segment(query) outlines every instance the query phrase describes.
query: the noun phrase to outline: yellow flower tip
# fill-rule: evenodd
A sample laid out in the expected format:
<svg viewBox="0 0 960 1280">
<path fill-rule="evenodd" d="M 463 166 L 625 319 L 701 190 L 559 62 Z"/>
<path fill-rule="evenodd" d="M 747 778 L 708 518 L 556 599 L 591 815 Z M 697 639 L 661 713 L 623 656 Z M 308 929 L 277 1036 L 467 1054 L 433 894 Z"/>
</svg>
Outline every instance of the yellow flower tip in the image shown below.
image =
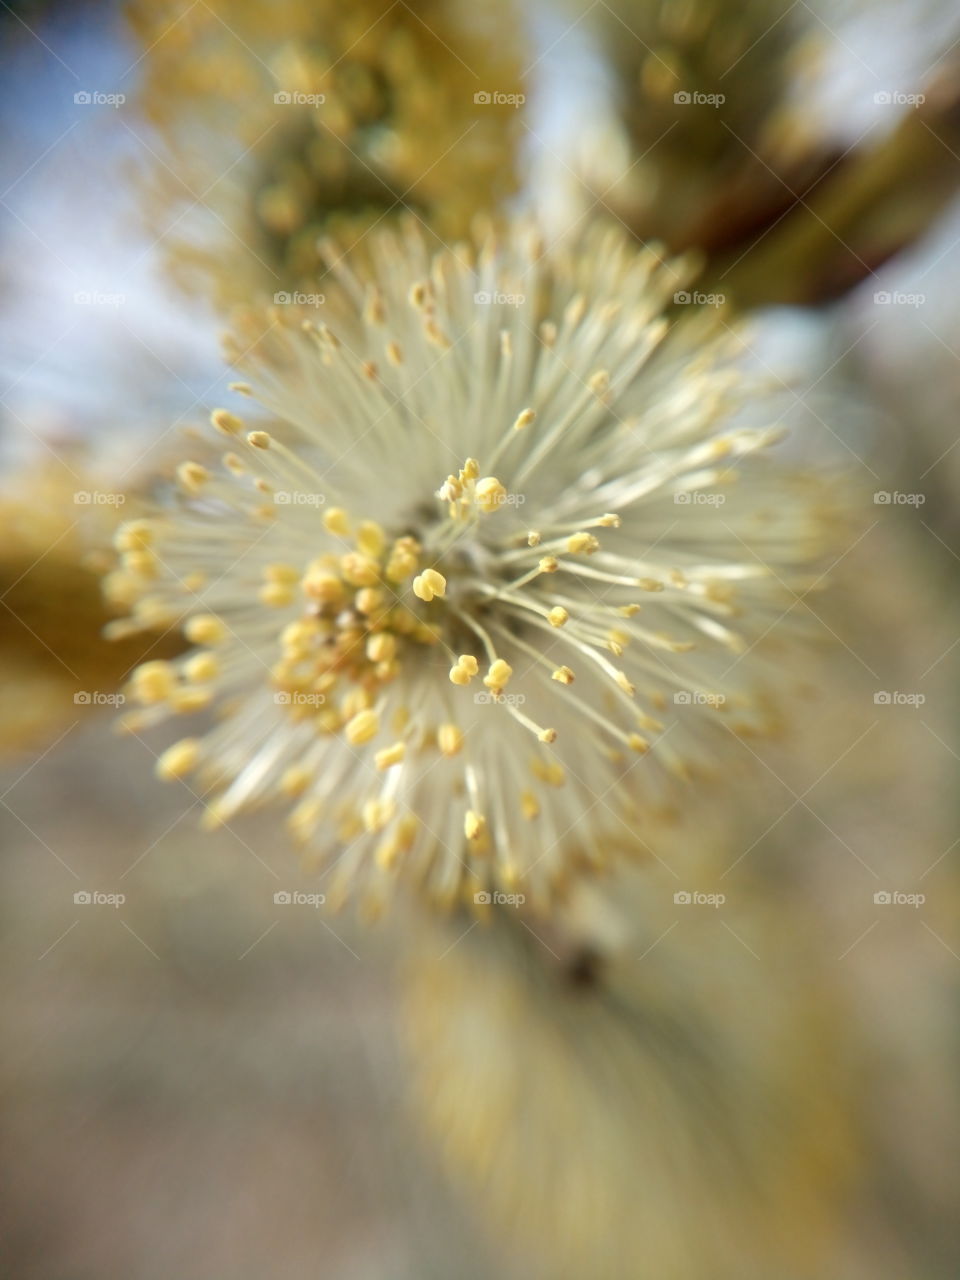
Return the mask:
<svg viewBox="0 0 960 1280">
<path fill-rule="evenodd" d="M 210 478 L 210 473 L 206 468 L 197 462 L 187 460 L 178 465 L 176 473 L 178 481 L 184 490 L 191 494 L 198 494 Z"/>
<path fill-rule="evenodd" d="M 539 546 L 542 540 L 542 536 L 540 532 L 536 531 L 530 531 L 527 536 L 527 545 L 532 548 Z"/>
<path fill-rule="evenodd" d="M 152 525 L 145 520 L 125 522 L 115 533 L 113 541 L 114 548 L 121 553 L 148 549 L 153 544 L 155 535 Z"/>
<path fill-rule="evenodd" d="M 339 604 L 345 596 L 345 587 L 342 579 L 327 569 L 315 569 L 311 568 L 304 576 L 301 583 L 302 592 L 311 599 L 323 604 Z"/>
<path fill-rule="evenodd" d="M 569 619 L 569 614 L 566 608 L 559 606 L 555 606 L 549 610 L 547 617 L 550 625 L 556 628 L 560 628 L 564 626 Z"/>
<path fill-rule="evenodd" d="M 322 517 L 322 522 L 326 530 L 338 537 L 345 538 L 349 536 L 350 526 L 348 514 L 343 508 L 333 507 L 326 510 Z"/>
<path fill-rule="evenodd" d="M 486 830 L 486 820 L 482 815 L 473 810 L 468 810 L 465 815 L 464 824 L 464 833 L 467 839 L 473 842 L 480 840 Z"/>
<path fill-rule="evenodd" d="M 557 572 L 559 568 L 559 561 L 553 556 L 545 556 L 540 559 L 538 563 L 538 569 L 540 573 L 549 574 Z"/>
<path fill-rule="evenodd" d="M 433 569 L 426 569 L 414 579 L 413 586 L 414 595 L 425 602 L 430 602 L 436 597 L 444 597 L 446 590 L 447 582 L 443 575 Z"/>
<path fill-rule="evenodd" d="M 216 657 L 208 652 L 201 652 L 188 659 L 183 668 L 185 677 L 193 683 L 207 683 L 217 678 L 220 672 L 220 665 Z"/>
<path fill-rule="evenodd" d="M 619 688 L 629 696 L 634 697 L 637 690 L 623 671 L 617 671 L 614 678 Z"/>
<path fill-rule="evenodd" d="M 362 745 L 370 741 L 378 732 L 380 727 L 378 715 L 371 709 L 364 709 L 352 717 L 345 726 L 344 731 L 347 741 L 354 746 Z"/>
<path fill-rule="evenodd" d="M 645 577 L 637 580 L 637 585 L 647 592 L 662 592 L 665 588 L 665 584 L 661 581 L 653 578 Z"/>
<path fill-rule="evenodd" d="M 639 754 L 645 754 L 649 749 L 650 744 L 647 739 L 636 733 L 631 733 L 628 737 L 628 744 L 632 750 Z"/>
<path fill-rule="evenodd" d="M 602 396 L 606 394 L 610 387 L 610 376 L 607 370 L 598 370 L 588 379 L 588 386 L 593 393 L 598 396 Z"/>
<path fill-rule="evenodd" d="M 551 678 L 556 681 L 565 685 L 569 685 L 573 683 L 575 678 L 573 671 L 568 666 L 564 665 L 554 671 Z"/>
<path fill-rule="evenodd" d="M 471 654 L 462 654 L 458 656 L 458 664 L 471 676 L 478 674 L 479 668 L 479 664 L 477 658 Z"/>
<path fill-rule="evenodd" d="M 213 615 L 206 614 L 193 616 L 187 620 L 184 626 L 184 634 L 189 641 L 195 644 L 214 646 L 224 643 L 228 634 L 227 628 L 219 618 Z"/>
<path fill-rule="evenodd" d="M 395 657 L 397 644 L 396 637 L 392 634 L 384 632 L 377 632 L 368 637 L 365 648 L 366 655 L 373 663 L 389 662 Z"/>
<path fill-rule="evenodd" d="M 474 492 L 476 504 L 484 514 L 492 514 L 503 506 L 507 497 L 507 491 L 504 485 L 494 476 L 489 476 L 477 481 Z"/>
<path fill-rule="evenodd" d="M 507 685 L 513 673 L 513 669 L 505 660 L 497 658 L 490 666 L 487 676 L 483 678 L 483 683 L 487 688 L 498 692 Z"/>
<path fill-rule="evenodd" d="M 360 524 L 357 535 L 357 548 L 363 554 L 372 558 L 379 558 L 385 549 L 387 541 L 387 535 L 379 524 L 373 521 L 365 521 Z"/>
<path fill-rule="evenodd" d="M 312 778 L 311 772 L 303 766 L 294 765 L 285 770 L 279 781 L 279 786 L 282 793 L 289 798 L 296 798 L 302 795 L 307 788 Z"/>
<path fill-rule="evenodd" d="M 261 450 L 265 450 L 269 449 L 272 443 L 272 437 L 268 432 L 261 430 L 256 430 L 248 433 L 246 437 L 248 443 L 253 447 Z"/>
<path fill-rule="evenodd" d="M 469 684 L 473 674 L 459 661 L 449 669 L 449 679 L 452 684 L 459 686 L 465 686 Z"/>
<path fill-rule="evenodd" d="M 198 739 L 189 738 L 179 741 L 163 752 L 156 762 L 155 771 L 158 778 L 165 781 L 173 781 L 183 777 L 195 768 L 200 758 L 201 745 Z"/>
<path fill-rule="evenodd" d="M 378 770 L 385 770 L 399 764 L 404 760 L 406 748 L 404 742 L 396 742 L 390 746 L 382 749 L 375 754 L 375 765 Z"/>
<path fill-rule="evenodd" d="M 244 421 L 225 409 L 215 409 L 211 415 L 212 425 L 221 433 L 232 436 L 239 435 L 244 429 Z"/>
<path fill-rule="evenodd" d="M 439 726 L 437 733 L 437 742 L 439 749 L 443 755 L 449 758 L 457 755 L 462 749 L 464 741 L 464 734 L 457 725 L 448 722 Z"/>
<path fill-rule="evenodd" d="M 520 801 L 521 813 L 524 819 L 531 822 L 539 816 L 541 811 L 539 802 L 535 794 L 529 790 L 525 790 L 521 795 Z"/>
<path fill-rule="evenodd" d="M 593 535 L 583 530 L 572 535 L 568 540 L 567 547 L 570 554 L 583 554 L 590 555 L 596 552 L 600 546 L 598 539 Z"/>
<path fill-rule="evenodd" d="M 254 393 L 252 387 L 246 382 L 237 381 L 228 384 L 229 390 L 246 397 L 252 397 Z"/>
<path fill-rule="evenodd" d="M 557 738 L 557 731 L 552 728 L 546 728 L 539 731 L 537 736 L 540 742 L 547 744 L 553 744 Z"/>
<path fill-rule="evenodd" d="M 622 520 L 618 514 L 606 513 L 598 519 L 597 523 L 599 527 L 610 528 L 617 528 L 621 527 Z"/>
<path fill-rule="evenodd" d="M 521 431 L 532 423 L 536 415 L 535 411 L 531 408 L 525 408 L 517 417 L 514 423 L 514 430 Z"/>
<path fill-rule="evenodd" d="M 176 672 L 169 662 L 161 660 L 146 662 L 135 669 L 131 677 L 132 692 L 135 699 L 145 705 L 160 703 L 166 700 L 176 686 Z"/>
</svg>

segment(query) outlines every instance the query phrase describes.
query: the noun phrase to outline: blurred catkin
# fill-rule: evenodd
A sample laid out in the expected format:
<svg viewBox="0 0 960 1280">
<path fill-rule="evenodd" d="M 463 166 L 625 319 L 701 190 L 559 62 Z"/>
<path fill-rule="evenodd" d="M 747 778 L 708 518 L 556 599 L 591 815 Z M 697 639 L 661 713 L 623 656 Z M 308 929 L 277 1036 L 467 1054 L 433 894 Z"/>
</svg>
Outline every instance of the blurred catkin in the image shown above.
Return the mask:
<svg viewBox="0 0 960 1280">
<path fill-rule="evenodd" d="M 475 214 L 498 208 L 517 186 L 518 110 L 495 96 L 519 94 L 526 59 L 520 21 L 506 0 L 471 7 L 454 0 L 421 0 L 413 5 L 367 0 L 347 6 L 328 0 L 310 4 L 302 0 L 219 0 L 186 8 L 170 0 L 134 0 L 129 13 L 144 50 L 142 109 L 161 134 L 165 158 L 147 178 L 147 211 L 170 250 L 170 264 L 181 283 L 211 289 L 222 303 L 245 302 L 304 286 L 318 266 L 317 239 L 329 236 L 344 248 L 362 241 L 373 226 L 407 209 L 443 242 L 464 234 Z"/>
<path fill-rule="evenodd" d="M 850 1135 L 842 1034 L 827 986 L 800 935 L 760 901 L 740 905 L 730 926 L 708 907 L 695 919 L 673 903 L 673 882 L 648 874 L 642 894 L 630 895 L 631 923 L 614 936 L 595 915 L 588 929 L 568 934 L 506 908 L 490 926 L 426 935 L 411 970 L 407 1023 L 415 1102 L 429 1132 L 439 1141 L 448 1171 L 508 1251 L 544 1277 L 596 1276 L 608 1280 L 668 1276 L 673 1280 L 822 1277 L 855 1155 Z"/>
</svg>

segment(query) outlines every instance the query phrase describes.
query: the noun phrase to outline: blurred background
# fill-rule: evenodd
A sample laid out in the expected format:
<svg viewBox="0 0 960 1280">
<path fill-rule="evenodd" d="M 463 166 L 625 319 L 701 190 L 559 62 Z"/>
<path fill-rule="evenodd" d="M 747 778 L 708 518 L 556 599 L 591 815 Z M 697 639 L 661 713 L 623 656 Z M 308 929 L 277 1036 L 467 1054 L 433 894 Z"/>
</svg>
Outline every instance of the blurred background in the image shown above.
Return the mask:
<svg viewBox="0 0 960 1280">
<path fill-rule="evenodd" d="M 284 1278 L 754 1276 L 948 1280 L 957 1274 L 958 732 L 960 532 L 960 13 L 936 0 L 826 3 L 726 0 L 359 5 L 143 0 L 133 5 L 37 2 L 0 4 L 0 580 L 0 912 L 2 1273 L 25 1280 Z M 779 742 L 733 742 L 727 784 L 696 793 L 670 826 L 649 836 L 649 866 L 575 903 L 567 919 L 507 928 L 422 918 L 411 904 L 374 926 L 322 910 L 276 815 L 262 814 L 212 834 L 198 830 L 200 799 L 187 785 L 155 786 L 152 763 L 174 735 L 120 738 L 113 730 L 126 673 L 139 657 L 177 651 L 171 634 L 104 646 L 101 586 L 115 524 L 142 509 L 226 391 L 219 339 L 235 307 L 303 287 L 320 289 L 316 238 L 327 235 L 359 256 L 380 222 L 411 214 L 442 243 L 467 233 L 474 216 L 533 210 L 553 237 L 598 218 L 699 261 L 697 289 L 675 303 L 746 317 L 753 360 L 779 385 L 794 454 L 845 474 L 852 517 L 824 590 L 806 602 L 817 620 L 807 659 L 790 670 L 792 725 Z M 722 910 L 677 906 L 675 893 L 699 889 L 724 895 Z M 738 1152 L 732 1178 L 717 1152 Z"/>
</svg>

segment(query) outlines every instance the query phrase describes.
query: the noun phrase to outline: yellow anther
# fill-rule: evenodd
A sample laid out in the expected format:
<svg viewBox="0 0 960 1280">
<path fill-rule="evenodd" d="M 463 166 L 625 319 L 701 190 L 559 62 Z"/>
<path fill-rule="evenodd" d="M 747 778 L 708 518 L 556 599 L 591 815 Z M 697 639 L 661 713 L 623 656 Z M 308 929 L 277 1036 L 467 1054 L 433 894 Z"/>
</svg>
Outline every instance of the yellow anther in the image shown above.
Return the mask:
<svg viewBox="0 0 960 1280">
<path fill-rule="evenodd" d="M 626 618 L 631 618 L 641 611 L 641 606 L 637 603 L 632 603 L 621 607 L 618 611 L 620 615 Z"/>
<path fill-rule="evenodd" d="M 153 527 L 147 521 L 135 521 L 126 523 L 119 528 L 114 536 L 114 547 L 119 552 L 128 552 L 146 549 L 152 545 L 155 535 Z"/>
<path fill-rule="evenodd" d="M 647 577 L 643 578 L 637 580 L 637 585 L 646 591 L 657 592 L 664 590 L 664 583 L 659 580 Z"/>
<path fill-rule="evenodd" d="M 569 685 L 573 683 L 575 678 L 573 671 L 568 666 L 564 665 L 554 671 L 551 678 L 556 681 L 565 685 Z"/>
<path fill-rule="evenodd" d="M 356 594 L 354 602 L 357 610 L 364 615 L 370 615 L 382 607 L 386 599 L 385 593 L 381 589 L 374 587 L 366 587 L 360 589 Z"/>
<path fill-rule="evenodd" d="M 559 563 L 555 556 L 545 556 L 540 559 L 538 563 L 539 572 L 544 573 L 553 573 L 557 571 L 559 567 Z"/>
<path fill-rule="evenodd" d="M 540 805 L 536 797 L 533 792 L 526 790 L 521 794 L 520 803 L 522 816 L 527 820 L 532 820 L 538 817 L 540 813 Z"/>
<path fill-rule="evenodd" d="M 209 687 L 179 687 L 172 691 L 168 699 L 171 709 L 178 714 L 191 714 L 204 709 L 210 705 L 214 696 L 214 690 Z"/>
<path fill-rule="evenodd" d="M 464 832 L 467 839 L 473 841 L 478 840 L 482 837 L 486 830 L 486 820 L 482 815 L 473 810 L 468 810 L 465 815 L 464 824 Z"/>
<path fill-rule="evenodd" d="M 134 697 L 143 704 L 152 704 L 164 701 L 176 686 L 176 671 L 167 661 L 158 660 L 145 663 L 134 670 L 131 679 Z"/>
<path fill-rule="evenodd" d="M 483 684 L 491 690 L 498 691 L 507 685 L 513 673 L 513 669 L 505 660 L 497 658 L 491 665 L 487 675 L 483 680 Z"/>
<path fill-rule="evenodd" d="M 395 341 L 390 341 L 386 347 L 386 355 L 389 363 L 395 367 L 400 367 L 403 363 L 404 358 L 402 350 L 399 344 Z"/>
<path fill-rule="evenodd" d="M 191 656 L 184 664 L 184 674 L 189 681 L 197 683 L 204 683 L 216 679 L 220 673 L 220 665 L 217 659 L 212 653 L 202 652 Z"/>
<path fill-rule="evenodd" d="M 326 510 L 322 517 L 322 522 L 326 530 L 336 536 L 343 538 L 349 536 L 350 529 L 348 513 L 341 507 L 333 507 Z"/>
<path fill-rule="evenodd" d="M 290 798 L 294 798 L 303 794 L 313 777 L 312 772 L 301 764 L 288 767 L 281 776 L 279 782 L 279 787 L 283 794 Z"/>
<path fill-rule="evenodd" d="M 251 446 L 265 451 L 271 447 L 272 439 L 268 432 L 261 430 L 256 430 L 247 434 L 246 440 Z"/>
<path fill-rule="evenodd" d="M 402 762 L 405 755 L 406 748 L 404 742 L 397 742 L 375 753 L 375 765 L 378 770 L 385 770 Z"/>
<path fill-rule="evenodd" d="M 161 780 L 170 781 L 181 778 L 194 769 L 200 759 L 201 747 L 199 740 L 187 738 L 174 744 L 161 754 L 155 764 L 155 773 Z"/>
<path fill-rule="evenodd" d="M 183 461 L 177 468 L 177 478 L 182 487 L 191 494 L 199 493 L 210 477 L 209 471 L 202 465 L 194 461 Z"/>
<path fill-rule="evenodd" d="M 623 671 L 618 671 L 614 677 L 617 684 L 620 689 L 631 697 L 635 695 L 636 691 L 635 687 L 630 681 Z"/>
<path fill-rule="evenodd" d="M 461 751 L 464 740 L 464 735 L 457 725 L 447 722 L 439 726 L 437 733 L 437 741 L 439 749 L 444 756 L 453 757 Z"/>
<path fill-rule="evenodd" d="M 244 421 L 225 409 L 215 409 L 211 415 L 211 421 L 214 427 L 223 433 L 229 435 L 237 435 L 244 430 Z"/>
<path fill-rule="evenodd" d="M 462 654 L 458 656 L 458 664 L 466 670 L 470 676 L 476 675 L 479 670 L 479 664 L 477 658 L 471 654 Z"/>
<path fill-rule="evenodd" d="M 374 586 L 380 581 L 380 567 L 376 560 L 357 552 L 350 552 L 341 557 L 339 562 L 342 575 L 349 584 L 359 587 Z"/>
<path fill-rule="evenodd" d="M 593 535 L 583 530 L 574 534 L 568 539 L 567 550 L 572 554 L 592 554 L 598 550 L 600 546 L 598 539 Z"/>
<path fill-rule="evenodd" d="M 426 602 L 430 602 L 436 597 L 444 596 L 446 589 L 446 580 L 444 576 L 434 569 L 426 569 L 413 580 L 413 591 L 418 598 Z"/>
<path fill-rule="evenodd" d="M 395 636 L 385 632 L 378 632 L 369 637 L 366 644 L 366 654 L 369 660 L 376 663 L 389 662 L 395 657 L 397 644 Z"/>
<path fill-rule="evenodd" d="M 343 599 L 345 592 L 343 581 L 336 575 L 328 571 L 312 569 L 307 572 L 302 581 L 302 591 L 310 598 L 324 604 L 339 604 Z"/>
<path fill-rule="evenodd" d="M 286 607 L 293 603 L 296 597 L 295 589 L 288 584 L 281 582 L 272 581 L 266 583 L 259 589 L 258 598 L 266 606 L 276 608 Z"/>
<path fill-rule="evenodd" d="M 551 608 L 548 614 L 548 620 L 553 627 L 558 628 L 564 626 L 569 619 L 569 613 L 563 606 L 556 606 Z"/>
<path fill-rule="evenodd" d="M 588 379 L 588 385 L 591 391 L 598 396 L 602 396 L 609 390 L 610 382 L 609 373 L 605 370 L 598 370 Z"/>
<path fill-rule="evenodd" d="M 542 540 L 542 536 L 540 532 L 536 531 L 530 531 L 527 536 L 527 545 L 532 548 L 539 546 Z"/>
<path fill-rule="evenodd" d="M 490 514 L 501 508 L 504 504 L 508 495 L 505 487 L 495 476 L 489 476 L 477 481 L 475 488 L 475 500 L 483 513 Z"/>
<path fill-rule="evenodd" d="M 596 522 L 599 527 L 612 528 L 620 528 L 622 521 L 618 514 L 608 513 L 601 516 Z"/>
<path fill-rule="evenodd" d="M 538 737 L 540 741 L 546 744 L 551 744 L 555 742 L 557 737 L 557 731 L 552 728 L 546 728 L 538 731 Z"/>
<path fill-rule="evenodd" d="M 534 419 L 536 415 L 535 411 L 531 408 L 526 408 L 518 415 L 514 423 L 514 430 L 520 431 L 527 427 Z"/>
<path fill-rule="evenodd" d="M 369 708 L 360 711 L 349 720 L 344 729 L 347 740 L 351 745 L 358 746 L 370 741 L 379 732 L 379 719 L 375 711 Z"/>
<path fill-rule="evenodd" d="M 227 628 L 221 620 L 213 615 L 206 614 L 193 616 L 186 621 L 184 628 L 184 634 L 189 641 L 196 644 L 211 645 L 217 645 L 222 643 L 226 640 L 228 633 Z"/>
<path fill-rule="evenodd" d="M 458 686 L 465 686 L 469 684 L 473 673 L 471 673 L 462 664 L 458 662 L 451 667 L 449 673 L 450 682 Z"/>
<path fill-rule="evenodd" d="M 632 750 L 640 754 L 646 753 L 649 749 L 649 742 L 639 734 L 631 733 L 628 738 L 628 744 Z"/>
<path fill-rule="evenodd" d="M 372 558 L 377 559 L 381 556 L 386 545 L 386 534 L 380 525 L 372 521 L 364 521 L 359 527 L 357 535 L 357 547 L 360 552 Z"/>
</svg>

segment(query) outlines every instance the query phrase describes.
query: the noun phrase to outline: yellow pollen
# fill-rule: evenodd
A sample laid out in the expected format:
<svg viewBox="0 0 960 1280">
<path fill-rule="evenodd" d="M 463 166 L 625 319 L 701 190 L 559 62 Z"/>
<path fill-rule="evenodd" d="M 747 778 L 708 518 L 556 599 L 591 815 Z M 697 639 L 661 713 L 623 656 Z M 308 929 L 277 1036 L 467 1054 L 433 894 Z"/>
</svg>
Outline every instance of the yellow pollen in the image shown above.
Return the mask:
<svg viewBox="0 0 960 1280">
<path fill-rule="evenodd" d="M 452 757 L 458 754 L 463 747 L 464 735 L 457 725 L 448 722 L 440 725 L 437 732 L 437 741 L 439 749 L 444 756 Z"/>
<path fill-rule="evenodd" d="M 527 544 L 530 548 L 539 546 L 542 540 L 542 536 L 540 532 L 536 531 L 530 531 L 527 536 Z"/>
<path fill-rule="evenodd" d="M 287 796 L 292 798 L 302 795 L 309 784 L 312 776 L 310 771 L 303 766 L 295 765 L 286 769 L 279 781 L 280 790 Z"/>
<path fill-rule="evenodd" d="M 172 781 L 181 778 L 195 768 L 200 756 L 201 743 L 196 739 L 184 739 L 174 744 L 161 754 L 154 765 L 156 774 L 161 780 Z"/>
<path fill-rule="evenodd" d="M 564 626 L 569 619 L 569 614 L 567 610 L 561 606 L 557 606 L 550 609 L 548 616 L 548 620 L 553 627 L 558 628 Z"/>
<path fill-rule="evenodd" d="M 538 817 L 541 811 L 539 803 L 533 792 L 527 790 L 522 793 L 520 800 L 521 812 L 523 817 L 527 820 L 532 820 Z"/>
<path fill-rule="evenodd" d="M 365 615 L 370 615 L 383 606 L 386 598 L 384 593 L 381 589 L 374 587 L 366 587 L 360 589 L 356 594 L 354 603 L 358 611 Z"/>
<path fill-rule="evenodd" d="M 187 639 L 193 643 L 207 645 L 215 645 L 223 643 L 226 639 L 228 634 L 227 629 L 220 619 L 212 615 L 196 615 L 188 619 L 184 627 L 184 633 Z"/>
<path fill-rule="evenodd" d="M 520 431 L 526 428 L 534 419 L 536 415 L 532 408 L 526 408 L 518 415 L 514 423 L 514 430 Z"/>
<path fill-rule="evenodd" d="M 350 529 L 348 513 L 342 508 L 334 507 L 325 511 L 322 518 L 322 523 L 327 531 L 341 538 L 349 536 Z"/>
<path fill-rule="evenodd" d="M 268 432 L 261 430 L 249 432 L 246 438 L 248 443 L 253 447 L 261 450 L 265 450 L 269 449 L 272 443 L 272 438 Z"/>
<path fill-rule="evenodd" d="M 369 637 L 366 644 L 366 654 L 370 661 L 377 663 L 390 661 L 396 655 L 396 638 L 391 634 L 384 632 L 379 632 Z"/>
<path fill-rule="evenodd" d="M 450 682 L 459 686 L 465 686 L 469 684 L 473 675 L 459 662 L 450 668 L 449 675 Z"/>
<path fill-rule="evenodd" d="M 131 677 L 134 695 L 137 701 L 147 705 L 164 701 L 176 686 L 176 673 L 167 661 L 158 660 L 146 663 L 135 669 Z"/>
<path fill-rule="evenodd" d="M 621 525 L 621 517 L 616 514 L 607 513 L 600 517 L 596 522 L 599 527 L 611 528 L 619 528 Z"/>
<path fill-rule="evenodd" d="M 640 754 L 646 753 L 650 747 L 648 741 L 638 734 L 633 733 L 628 736 L 628 742 L 631 749 Z"/>
<path fill-rule="evenodd" d="M 564 665 L 555 670 L 552 674 L 552 679 L 565 685 L 569 685 L 573 683 L 575 678 L 573 671 L 569 667 Z"/>
<path fill-rule="evenodd" d="M 468 840 L 474 841 L 480 839 L 485 832 L 486 828 L 486 821 L 484 817 L 473 810 L 468 810 L 465 815 L 464 824 L 464 832 Z"/>
<path fill-rule="evenodd" d="M 545 556 L 540 559 L 538 565 L 539 572 L 544 573 L 553 573 L 557 571 L 559 567 L 559 561 L 553 556 Z"/>
<path fill-rule="evenodd" d="M 483 680 L 483 684 L 489 689 L 498 691 L 507 685 L 513 673 L 513 669 L 505 660 L 497 658 L 491 665 L 488 674 Z"/>
<path fill-rule="evenodd" d="M 216 679 L 220 672 L 220 665 L 215 656 L 205 652 L 193 656 L 184 664 L 184 673 L 187 679 L 192 682 L 203 683 Z"/>
<path fill-rule="evenodd" d="M 507 495 L 507 491 L 504 485 L 494 476 L 489 476 L 477 481 L 475 488 L 475 499 L 483 514 L 491 514 L 503 506 Z"/>
<path fill-rule="evenodd" d="M 295 600 L 295 591 L 291 586 L 285 583 L 275 581 L 266 583 L 259 589 L 258 596 L 261 602 L 269 607 L 280 608 L 289 606 Z"/>
<path fill-rule="evenodd" d="M 191 494 L 199 493 L 210 477 L 209 471 L 202 465 L 194 461 L 185 461 L 177 467 L 177 479 L 184 489 Z"/>
<path fill-rule="evenodd" d="M 478 673 L 479 667 L 478 660 L 471 654 L 462 654 L 458 656 L 458 664 L 466 670 L 471 677 Z"/>
<path fill-rule="evenodd" d="M 378 770 L 385 770 L 403 761 L 406 749 L 404 742 L 397 742 L 386 748 L 382 749 L 375 754 L 375 765 Z"/>
<path fill-rule="evenodd" d="M 212 425 L 221 432 L 228 435 L 237 435 L 243 431 L 245 423 L 241 419 L 223 408 L 212 411 L 211 418 Z"/>
<path fill-rule="evenodd" d="M 125 552 L 146 549 L 154 542 L 154 528 L 145 521 L 136 521 L 123 524 L 115 534 L 113 545 L 118 552 Z"/>
<path fill-rule="evenodd" d="M 352 585 L 360 587 L 374 586 L 380 581 L 380 568 L 376 560 L 356 552 L 350 552 L 340 558 L 340 568 L 345 580 Z"/>
<path fill-rule="evenodd" d="M 337 604 L 344 598 L 344 585 L 341 579 L 328 571 L 309 570 L 302 581 L 302 591 L 310 598 L 325 604 Z"/>
<path fill-rule="evenodd" d="M 592 554 L 598 550 L 600 546 L 598 539 L 593 535 L 581 530 L 570 537 L 567 544 L 568 551 L 572 554 Z"/>
<path fill-rule="evenodd" d="M 427 569 L 413 580 L 413 591 L 418 598 L 426 602 L 430 602 L 436 597 L 441 597 L 445 595 L 447 582 L 443 575 L 433 569 Z"/>
<path fill-rule="evenodd" d="M 375 711 L 371 709 L 365 709 L 354 715 L 346 725 L 344 730 L 346 738 L 351 745 L 357 746 L 369 742 L 379 731 L 379 719 Z"/>
<path fill-rule="evenodd" d="M 552 728 L 546 728 L 538 731 L 538 737 L 540 741 L 546 744 L 551 744 L 555 742 L 557 737 L 557 731 Z"/>
<path fill-rule="evenodd" d="M 386 545 L 386 535 L 380 525 L 372 521 L 365 521 L 360 525 L 357 536 L 357 544 L 358 550 L 368 557 L 379 558 L 382 554 Z"/>
</svg>

